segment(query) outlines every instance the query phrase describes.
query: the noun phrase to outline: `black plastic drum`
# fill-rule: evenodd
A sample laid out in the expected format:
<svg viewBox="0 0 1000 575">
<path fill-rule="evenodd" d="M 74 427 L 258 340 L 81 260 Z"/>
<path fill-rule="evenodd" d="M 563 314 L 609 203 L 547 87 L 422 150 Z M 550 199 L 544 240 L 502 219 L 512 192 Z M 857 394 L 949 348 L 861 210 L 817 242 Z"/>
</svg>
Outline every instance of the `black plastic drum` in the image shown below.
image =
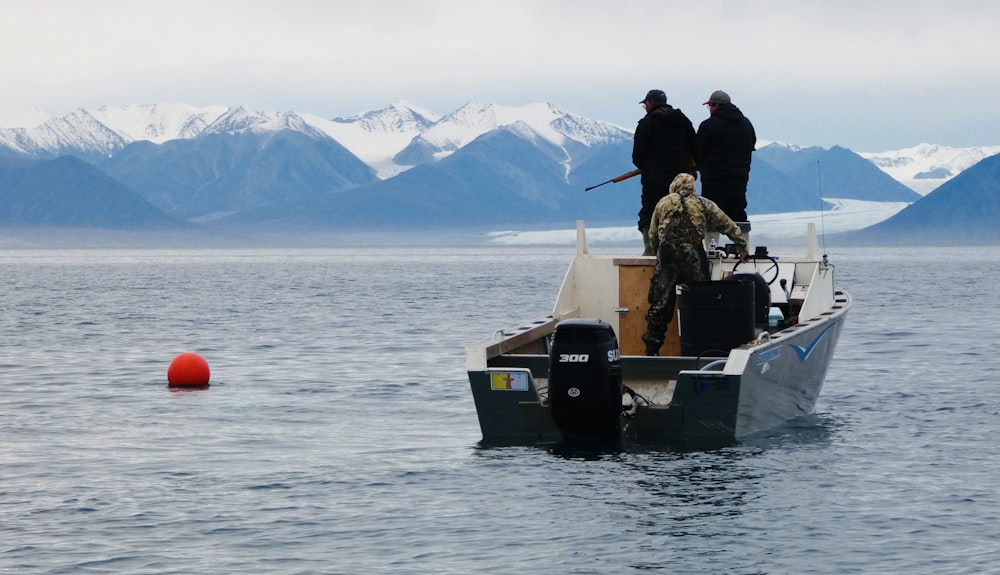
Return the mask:
<svg viewBox="0 0 1000 575">
<path fill-rule="evenodd" d="M 754 318 L 755 324 L 759 327 L 767 327 L 771 303 L 771 298 L 770 287 L 764 277 L 758 273 L 735 273 L 725 277 L 726 281 L 736 281 L 749 282 L 753 284 L 755 288 L 754 293 Z"/>
<path fill-rule="evenodd" d="M 755 283 L 747 281 L 702 281 L 678 285 L 678 304 L 680 323 L 681 354 L 685 356 L 705 356 L 724 357 L 733 348 L 753 340 L 755 336 L 754 320 Z"/>
</svg>

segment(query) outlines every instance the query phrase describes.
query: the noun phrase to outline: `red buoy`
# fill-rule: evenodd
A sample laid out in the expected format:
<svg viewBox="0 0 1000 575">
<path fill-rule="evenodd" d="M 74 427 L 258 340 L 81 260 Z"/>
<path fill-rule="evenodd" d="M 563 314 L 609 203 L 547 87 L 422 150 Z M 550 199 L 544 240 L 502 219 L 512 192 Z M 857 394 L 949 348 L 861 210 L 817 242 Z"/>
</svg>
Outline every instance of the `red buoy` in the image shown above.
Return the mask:
<svg viewBox="0 0 1000 575">
<path fill-rule="evenodd" d="M 205 387 L 209 385 L 210 371 L 208 364 L 200 355 L 193 353 L 183 353 L 174 358 L 168 369 L 167 376 L 169 387 Z"/>
</svg>

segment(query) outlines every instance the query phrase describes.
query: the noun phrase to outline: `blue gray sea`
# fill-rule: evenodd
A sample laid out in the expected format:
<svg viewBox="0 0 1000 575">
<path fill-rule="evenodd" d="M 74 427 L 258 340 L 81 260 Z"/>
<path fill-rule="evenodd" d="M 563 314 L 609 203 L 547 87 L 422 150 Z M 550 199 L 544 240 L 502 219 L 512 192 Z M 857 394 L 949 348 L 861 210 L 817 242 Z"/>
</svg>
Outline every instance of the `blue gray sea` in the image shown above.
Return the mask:
<svg viewBox="0 0 1000 575">
<path fill-rule="evenodd" d="M 551 446 L 483 447 L 465 372 L 464 345 L 504 328 L 548 313 L 575 248 L 556 246 L 411 247 L 279 249 L 79 249 L 0 250 L 0 573 L 297 574 L 621 574 L 625 573 L 846 574 L 1000 573 L 1000 255 L 995 249 L 826 247 L 840 285 L 856 298 L 814 414 L 734 444 L 701 449 L 632 446 L 618 451 L 582 454 Z M 198 352 L 211 367 L 211 388 L 192 391 L 169 390 L 165 372 L 181 352 Z"/>
</svg>

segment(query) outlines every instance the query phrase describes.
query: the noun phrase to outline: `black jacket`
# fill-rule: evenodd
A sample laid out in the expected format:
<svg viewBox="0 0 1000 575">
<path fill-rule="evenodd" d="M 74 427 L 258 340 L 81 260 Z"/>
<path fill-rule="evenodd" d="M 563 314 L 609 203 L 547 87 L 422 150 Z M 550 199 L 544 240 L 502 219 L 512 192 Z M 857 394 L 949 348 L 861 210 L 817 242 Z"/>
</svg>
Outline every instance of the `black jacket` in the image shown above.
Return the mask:
<svg viewBox="0 0 1000 575">
<path fill-rule="evenodd" d="M 721 105 L 713 115 L 700 124 L 697 133 L 697 164 L 703 181 L 722 178 L 747 178 L 750 172 L 751 154 L 755 149 L 756 135 L 752 124 L 735 105 Z"/>
<path fill-rule="evenodd" d="M 677 174 L 682 172 L 695 173 L 692 164 L 695 158 L 696 136 L 692 122 L 678 109 L 666 104 L 662 104 L 648 113 L 639 121 L 635 132 L 632 159 L 634 165 L 642 170 L 641 181 L 644 187 L 648 185 L 662 186 L 665 195 L 670 183 Z"/>
</svg>

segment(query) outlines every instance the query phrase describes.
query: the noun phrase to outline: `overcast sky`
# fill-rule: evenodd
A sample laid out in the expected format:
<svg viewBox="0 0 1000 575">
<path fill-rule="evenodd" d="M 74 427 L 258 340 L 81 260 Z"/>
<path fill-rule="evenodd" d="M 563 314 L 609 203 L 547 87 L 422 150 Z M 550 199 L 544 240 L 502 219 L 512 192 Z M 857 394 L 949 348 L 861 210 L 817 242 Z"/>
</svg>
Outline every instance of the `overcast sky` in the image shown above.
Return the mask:
<svg viewBox="0 0 1000 575">
<path fill-rule="evenodd" d="M 2 0 L 0 8 L 0 126 L 24 125 L 32 107 L 57 117 L 79 108 L 178 101 L 193 105 L 246 105 L 258 110 L 307 112 L 331 118 L 348 116 L 403 100 L 443 115 L 470 101 L 516 106 L 544 101 L 568 111 L 632 129 L 643 113 L 638 102 L 649 88 L 659 88 L 697 124 L 708 115 L 701 104 L 714 89 L 724 89 L 753 121 L 760 138 L 808 146 L 843 146 L 858 151 L 885 151 L 925 142 L 951 146 L 1000 145 L 1000 3 L 996 0 L 718 0 L 711 2 L 608 0 Z"/>
</svg>

